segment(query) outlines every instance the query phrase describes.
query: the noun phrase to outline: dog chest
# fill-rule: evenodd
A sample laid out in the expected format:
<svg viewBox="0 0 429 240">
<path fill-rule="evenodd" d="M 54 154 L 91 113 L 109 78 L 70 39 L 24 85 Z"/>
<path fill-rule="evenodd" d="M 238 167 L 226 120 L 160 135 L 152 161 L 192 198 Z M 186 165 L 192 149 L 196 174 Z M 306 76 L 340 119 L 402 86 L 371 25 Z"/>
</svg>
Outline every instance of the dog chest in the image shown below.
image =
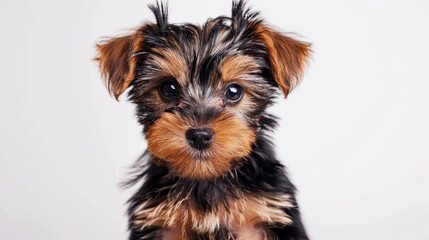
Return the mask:
<svg viewBox="0 0 429 240">
<path fill-rule="evenodd" d="M 284 209 L 294 207 L 287 195 L 271 196 L 260 196 L 248 194 L 239 198 L 229 199 L 220 202 L 212 206 L 210 210 L 203 211 L 197 207 L 189 196 L 181 199 L 170 198 L 157 204 L 155 199 L 149 199 L 143 203 L 134 211 L 135 219 L 134 224 L 143 228 L 159 228 L 164 230 L 160 233 L 164 239 L 192 239 L 192 236 L 202 234 L 208 236 L 216 236 L 220 230 L 225 232 L 229 239 L 266 239 L 267 235 L 265 229 L 271 225 L 289 225 L 292 221 L 289 216 L 285 213 Z"/>
</svg>

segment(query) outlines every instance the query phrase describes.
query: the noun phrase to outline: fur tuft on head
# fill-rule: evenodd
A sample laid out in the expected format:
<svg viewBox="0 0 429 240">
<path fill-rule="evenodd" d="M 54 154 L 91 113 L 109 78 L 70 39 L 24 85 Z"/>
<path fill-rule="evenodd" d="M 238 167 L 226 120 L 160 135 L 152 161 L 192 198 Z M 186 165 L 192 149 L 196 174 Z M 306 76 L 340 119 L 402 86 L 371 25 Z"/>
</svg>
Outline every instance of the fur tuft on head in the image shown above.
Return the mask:
<svg viewBox="0 0 429 240">
<path fill-rule="evenodd" d="M 149 5 L 150 10 L 152 11 L 156 19 L 156 23 L 159 31 L 164 33 L 169 24 L 168 21 L 168 9 L 165 3 L 161 1 L 162 2 L 157 2 L 156 5 L 154 4 Z"/>
<path fill-rule="evenodd" d="M 233 23 L 232 25 L 235 30 L 243 30 L 247 28 L 249 23 L 258 23 L 262 21 L 259 16 L 260 16 L 260 13 L 256 11 L 251 11 L 251 9 L 246 6 L 246 2 L 244 0 L 240 0 L 238 1 L 233 1 L 232 6 L 231 19 Z"/>
</svg>

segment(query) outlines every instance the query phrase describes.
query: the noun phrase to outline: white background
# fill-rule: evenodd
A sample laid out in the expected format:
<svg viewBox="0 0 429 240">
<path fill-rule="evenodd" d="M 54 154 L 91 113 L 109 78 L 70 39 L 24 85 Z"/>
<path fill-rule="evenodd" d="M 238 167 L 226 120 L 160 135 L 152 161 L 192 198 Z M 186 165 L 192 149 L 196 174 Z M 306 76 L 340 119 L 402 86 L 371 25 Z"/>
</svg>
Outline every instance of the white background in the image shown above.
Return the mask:
<svg viewBox="0 0 429 240">
<path fill-rule="evenodd" d="M 282 118 L 281 126 L 276 133 L 277 153 L 288 167 L 291 177 L 300 190 L 298 195 L 307 228 L 312 239 L 325 240 L 400 240 L 424 240 L 429 239 L 429 78 L 429 1 L 323 0 L 303 0 L 285 1 L 251 0 L 249 5 L 261 11 L 267 21 L 286 31 L 300 33 L 301 39 L 313 42 L 314 54 L 302 84 L 286 100 L 280 99 L 273 111 Z M 94 45 L 100 37 L 115 35 L 153 18 L 146 5 L 154 1 L 91 1 L 1 0 L 0 6 L 0 239 L 68 240 L 126 239 L 125 201 L 133 192 L 120 190 L 118 183 L 126 178 L 127 167 L 144 151 L 145 144 L 134 116 L 133 107 L 123 96 L 119 103 L 110 98 L 99 77 L 97 66 L 91 59 L 95 54 Z M 207 18 L 230 13 L 231 0 L 211 1 L 176 1 L 170 0 L 170 22 L 203 23 Z"/>
</svg>

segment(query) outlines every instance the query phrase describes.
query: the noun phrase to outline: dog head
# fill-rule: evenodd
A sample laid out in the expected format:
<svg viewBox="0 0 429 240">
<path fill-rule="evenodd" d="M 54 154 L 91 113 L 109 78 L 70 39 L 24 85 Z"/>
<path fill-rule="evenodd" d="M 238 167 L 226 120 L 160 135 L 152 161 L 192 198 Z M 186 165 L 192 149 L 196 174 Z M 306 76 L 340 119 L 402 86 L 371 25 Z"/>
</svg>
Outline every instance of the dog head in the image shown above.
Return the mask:
<svg viewBox="0 0 429 240">
<path fill-rule="evenodd" d="M 99 63 L 101 72 L 110 93 L 116 98 L 129 88 L 129 100 L 136 104 L 138 120 L 143 126 L 145 136 L 148 142 L 148 150 L 155 158 L 158 163 L 167 165 L 172 173 L 184 178 L 201 179 L 214 178 L 226 173 L 249 155 L 260 129 L 265 110 L 281 90 L 285 96 L 297 85 L 311 51 L 309 44 L 294 39 L 270 27 L 259 17 L 258 13 L 245 8 L 243 1 L 234 1 L 231 17 L 222 16 L 209 20 L 201 26 L 190 24 L 170 24 L 167 19 L 168 14 L 163 4 L 150 7 L 156 18 L 156 23 L 147 23 L 137 28 L 128 35 L 111 38 L 97 45 L 98 55 L 96 59 Z"/>
</svg>

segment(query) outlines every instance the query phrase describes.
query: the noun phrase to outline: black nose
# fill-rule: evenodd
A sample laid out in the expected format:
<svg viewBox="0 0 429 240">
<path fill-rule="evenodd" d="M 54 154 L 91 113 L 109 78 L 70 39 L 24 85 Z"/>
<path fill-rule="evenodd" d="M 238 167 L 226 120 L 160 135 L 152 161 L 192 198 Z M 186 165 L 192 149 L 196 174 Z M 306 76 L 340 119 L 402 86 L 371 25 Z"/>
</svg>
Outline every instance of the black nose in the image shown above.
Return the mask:
<svg viewBox="0 0 429 240">
<path fill-rule="evenodd" d="M 209 146 L 212 141 L 213 137 L 213 132 L 211 129 L 207 128 L 190 128 L 186 133 L 186 137 L 190 145 L 193 147 L 201 150 Z"/>
</svg>

